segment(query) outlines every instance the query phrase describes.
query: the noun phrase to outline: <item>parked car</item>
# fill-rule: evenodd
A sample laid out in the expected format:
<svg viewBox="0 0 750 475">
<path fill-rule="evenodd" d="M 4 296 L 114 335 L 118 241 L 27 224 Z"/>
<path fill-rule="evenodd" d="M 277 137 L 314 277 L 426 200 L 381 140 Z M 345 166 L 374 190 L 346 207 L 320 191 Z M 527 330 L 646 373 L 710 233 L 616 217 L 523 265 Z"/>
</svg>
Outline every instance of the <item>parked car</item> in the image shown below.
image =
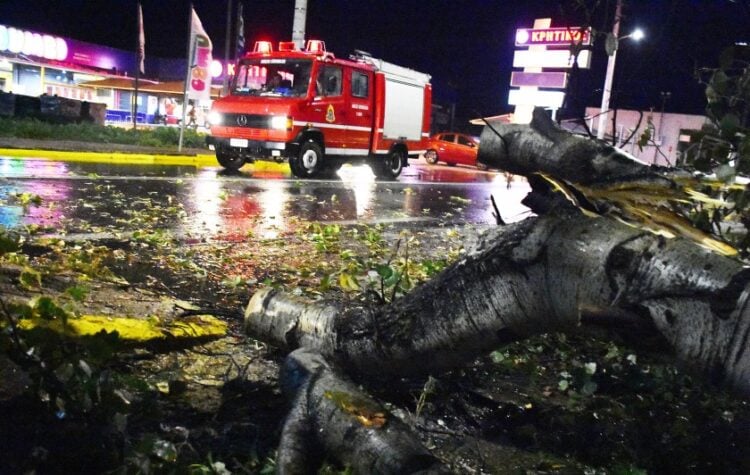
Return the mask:
<svg viewBox="0 0 750 475">
<path fill-rule="evenodd" d="M 479 143 L 478 138 L 466 134 L 451 132 L 445 132 L 434 135 L 429 139 L 426 152 L 424 154 L 425 161 L 430 164 L 435 164 L 439 161 L 451 166 L 458 164 L 473 166 L 483 170 L 487 168 L 485 165 L 477 163 L 477 155 Z"/>
</svg>

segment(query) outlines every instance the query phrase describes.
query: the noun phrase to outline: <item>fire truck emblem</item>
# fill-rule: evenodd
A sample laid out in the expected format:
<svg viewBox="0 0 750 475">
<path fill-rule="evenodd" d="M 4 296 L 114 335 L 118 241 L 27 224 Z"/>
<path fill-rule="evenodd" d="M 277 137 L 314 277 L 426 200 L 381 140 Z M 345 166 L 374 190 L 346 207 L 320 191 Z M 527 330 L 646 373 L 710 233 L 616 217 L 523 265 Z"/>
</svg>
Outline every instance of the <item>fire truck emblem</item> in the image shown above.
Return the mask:
<svg viewBox="0 0 750 475">
<path fill-rule="evenodd" d="M 329 104 L 327 110 L 325 118 L 327 122 L 331 123 L 336 121 L 335 115 L 334 108 L 332 104 Z"/>
</svg>

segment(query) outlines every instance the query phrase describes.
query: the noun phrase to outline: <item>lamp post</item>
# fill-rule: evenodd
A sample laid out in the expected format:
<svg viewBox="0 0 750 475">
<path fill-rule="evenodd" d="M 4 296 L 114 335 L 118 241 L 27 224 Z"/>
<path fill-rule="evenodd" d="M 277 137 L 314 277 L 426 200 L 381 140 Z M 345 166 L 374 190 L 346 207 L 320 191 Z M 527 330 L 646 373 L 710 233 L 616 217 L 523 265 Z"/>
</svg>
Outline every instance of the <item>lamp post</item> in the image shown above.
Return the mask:
<svg viewBox="0 0 750 475">
<path fill-rule="evenodd" d="M 612 51 L 608 59 L 604 85 L 602 95 L 602 101 L 599 116 L 597 134 L 597 139 L 604 139 L 605 133 L 611 92 L 614 75 L 614 71 L 619 40 L 627 38 L 632 38 L 637 41 L 644 37 L 643 31 L 639 29 L 634 30 L 631 34 L 618 38 L 621 16 L 622 0 L 618 0 L 616 6 L 615 15 L 611 37 L 613 42 Z"/>
</svg>

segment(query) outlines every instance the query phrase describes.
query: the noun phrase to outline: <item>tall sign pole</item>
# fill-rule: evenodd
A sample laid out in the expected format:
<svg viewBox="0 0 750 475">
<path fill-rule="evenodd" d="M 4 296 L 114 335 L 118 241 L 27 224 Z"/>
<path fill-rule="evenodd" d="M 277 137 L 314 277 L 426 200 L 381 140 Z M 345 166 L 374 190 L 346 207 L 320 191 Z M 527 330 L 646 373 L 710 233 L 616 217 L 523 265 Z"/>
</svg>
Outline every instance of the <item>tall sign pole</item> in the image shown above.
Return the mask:
<svg viewBox="0 0 750 475">
<path fill-rule="evenodd" d="M 564 27 L 551 27 L 551 18 L 535 19 L 533 28 L 517 28 L 515 43 L 518 48 L 514 53 L 513 68 L 523 68 L 523 71 L 513 71 L 511 75 L 511 86 L 519 89 L 510 89 L 508 103 L 515 106 L 513 117 L 513 123 L 530 123 L 534 107 L 543 107 L 552 111 L 552 119 L 563 103 L 565 95 L 563 91 L 567 86 L 568 73 L 564 70 L 572 68 L 575 62 L 579 68 L 589 68 L 591 50 L 581 48 L 576 56 L 571 54 L 571 46 L 588 46 L 592 43 L 590 29 L 570 26 Z"/>
<path fill-rule="evenodd" d="M 292 32 L 292 40 L 296 46 L 300 50 L 304 48 L 306 21 L 307 0 L 295 0 L 294 18 Z"/>
<path fill-rule="evenodd" d="M 513 121 L 515 123 L 522 123 L 526 124 L 531 122 L 532 115 L 535 105 L 531 104 L 519 104 L 515 106 Z M 543 29 L 551 27 L 551 18 L 543 18 L 541 19 L 535 19 L 533 26 L 534 29 Z M 520 90 L 526 93 L 530 93 L 532 94 L 538 90 L 538 86 L 521 86 Z M 542 73 L 542 67 L 524 67 L 523 71 L 530 73 Z M 546 46 L 541 45 L 533 45 L 529 47 L 529 51 L 546 51 Z"/>
<path fill-rule="evenodd" d="M 597 139 L 604 139 L 607 126 L 607 119 L 609 110 L 610 97 L 614 75 L 614 71 L 617 51 L 617 45 L 608 59 L 604 87 L 602 93 L 602 101 L 598 120 Z M 612 35 L 616 45 L 618 36 L 621 16 L 622 0 L 617 0 L 615 15 L 613 26 Z"/>
</svg>

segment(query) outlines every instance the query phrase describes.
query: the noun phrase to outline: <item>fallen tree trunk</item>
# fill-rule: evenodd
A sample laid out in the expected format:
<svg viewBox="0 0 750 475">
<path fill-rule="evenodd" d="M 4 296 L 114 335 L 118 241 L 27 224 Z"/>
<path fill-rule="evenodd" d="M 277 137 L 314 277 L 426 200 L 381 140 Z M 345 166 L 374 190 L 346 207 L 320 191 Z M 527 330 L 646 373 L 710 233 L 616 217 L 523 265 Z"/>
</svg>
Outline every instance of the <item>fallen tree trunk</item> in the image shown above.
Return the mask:
<svg viewBox="0 0 750 475">
<path fill-rule="evenodd" d="M 574 210 L 533 219 L 487 232 L 476 248 L 440 275 L 385 307 L 346 307 L 339 304 L 308 303 L 267 288 L 256 293 L 246 309 L 246 330 L 254 337 L 288 349 L 303 347 L 314 349 L 338 365 L 357 374 L 390 375 L 428 374 L 454 368 L 505 343 L 537 333 L 573 330 L 584 316 L 616 315 L 642 327 L 657 330 L 673 347 L 679 359 L 704 370 L 713 378 L 750 395 L 750 311 L 747 307 L 750 273 L 740 262 L 698 247 L 690 241 L 665 238 L 627 226 L 609 218 L 588 218 Z"/>
<path fill-rule="evenodd" d="M 287 363 L 305 382 L 293 386 L 294 407 L 286 423 L 278 458 L 291 471 L 307 462 L 312 452 L 308 439 L 318 444 L 323 436 L 326 450 L 356 464 L 355 448 L 360 444 L 378 446 L 378 438 L 341 440 L 341 425 L 328 390 L 310 389 L 319 368 L 331 369 L 319 357 L 352 374 L 390 377 L 434 373 L 455 368 L 506 343 L 538 333 L 575 330 L 582 322 L 600 322 L 639 329 L 659 336 L 672 345 L 678 359 L 707 373 L 714 380 L 750 396 L 750 270 L 740 262 L 697 245 L 725 251 L 723 244 L 698 233 L 687 233 L 692 240 L 667 238 L 597 213 L 613 211 L 606 203 L 591 202 L 572 186 L 570 201 L 583 206 L 585 213 L 549 196 L 550 187 L 531 177 L 533 193 L 526 201 L 543 216 L 486 232 L 476 246 L 438 276 L 386 306 L 360 306 L 306 301 L 271 289 L 261 289 L 251 299 L 244 314 L 247 334 L 290 351 L 302 347 L 306 369 L 300 372 L 297 357 L 290 357 Z M 572 137 L 536 112 L 531 127 L 515 125 L 484 128 L 479 161 L 530 177 L 539 172 L 552 176 L 547 183 L 575 183 L 597 187 L 608 180 L 647 180 L 671 190 L 681 191 L 671 178 L 602 142 Z M 420 454 L 419 444 L 407 438 L 392 439 L 391 451 Z M 666 223 L 678 230 L 685 224 L 671 217 L 650 224 Z M 386 471 L 403 472 L 412 468 L 393 464 Z M 365 473 L 374 466 L 366 463 L 354 469 Z M 649 195 L 650 203 L 658 205 L 659 193 Z M 601 198 L 601 187 L 588 195 Z M 332 375 L 331 388 L 339 384 Z"/>
</svg>

